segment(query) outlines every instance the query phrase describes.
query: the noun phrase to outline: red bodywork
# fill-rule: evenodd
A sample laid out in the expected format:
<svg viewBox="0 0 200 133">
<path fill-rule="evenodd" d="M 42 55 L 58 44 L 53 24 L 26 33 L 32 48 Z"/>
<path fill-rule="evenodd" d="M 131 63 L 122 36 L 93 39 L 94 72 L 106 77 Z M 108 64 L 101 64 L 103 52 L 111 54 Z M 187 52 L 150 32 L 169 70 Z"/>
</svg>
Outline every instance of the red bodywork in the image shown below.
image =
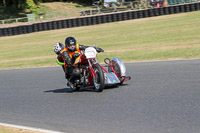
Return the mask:
<svg viewBox="0 0 200 133">
<path fill-rule="evenodd" d="M 90 61 L 93 60 L 96 62 L 96 58 L 88 59 L 86 58 L 85 54 L 80 54 L 80 56 L 81 62 L 80 60 L 79 65 L 88 65 L 89 67 L 89 73 L 88 77 L 89 83 L 85 86 L 91 86 L 93 84 L 93 80 L 92 77 L 96 78 L 95 77 L 95 73 L 94 70 L 91 63 L 90 65 L 89 63 L 89 59 Z"/>
</svg>

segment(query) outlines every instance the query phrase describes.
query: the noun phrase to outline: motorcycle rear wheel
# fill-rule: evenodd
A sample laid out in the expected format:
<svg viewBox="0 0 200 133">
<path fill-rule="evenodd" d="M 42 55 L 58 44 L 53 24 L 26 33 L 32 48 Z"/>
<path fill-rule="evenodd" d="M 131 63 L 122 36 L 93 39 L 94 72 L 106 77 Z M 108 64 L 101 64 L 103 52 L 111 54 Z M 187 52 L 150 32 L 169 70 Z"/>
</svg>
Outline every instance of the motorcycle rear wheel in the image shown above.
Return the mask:
<svg viewBox="0 0 200 133">
<path fill-rule="evenodd" d="M 100 65 L 98 64 L 94 64 L 93 67 L 95 73 L 95 77 L 92 77 L 93 81 L 94 89 L 94 91 L 98 92 L 102 92 L 105 86 L 105 80 L 103 71 Z"/>
</svg>

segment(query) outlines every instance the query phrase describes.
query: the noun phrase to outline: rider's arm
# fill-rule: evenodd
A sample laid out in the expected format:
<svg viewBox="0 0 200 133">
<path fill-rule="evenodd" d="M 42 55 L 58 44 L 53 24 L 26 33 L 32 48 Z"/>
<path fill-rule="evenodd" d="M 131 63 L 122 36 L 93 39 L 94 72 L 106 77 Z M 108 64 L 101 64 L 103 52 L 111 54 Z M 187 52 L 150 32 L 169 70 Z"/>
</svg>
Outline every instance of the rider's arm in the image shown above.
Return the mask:
<svg viewBox="0 0 200 133">
<path fill-rule="evenodd" d="M 68 52 L 66 51 L 65 50 L 62 54 L 63 57 L 66 64 L 68 65 L 72 65 L 72 62 Z"/>
</svg>

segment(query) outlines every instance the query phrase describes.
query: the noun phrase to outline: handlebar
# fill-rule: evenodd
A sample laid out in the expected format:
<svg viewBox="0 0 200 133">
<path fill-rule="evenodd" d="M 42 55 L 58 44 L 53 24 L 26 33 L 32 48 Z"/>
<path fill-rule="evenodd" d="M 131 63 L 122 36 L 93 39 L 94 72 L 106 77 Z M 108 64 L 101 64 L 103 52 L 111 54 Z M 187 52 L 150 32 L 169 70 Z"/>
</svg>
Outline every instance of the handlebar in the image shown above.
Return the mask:
<svg viewBox="0 0 200 133">
<path fill-rule="evenodd" d="M 101 48 L 96 48 L 96 50 L 98 53 L 103 52 L 105 51 Z"/>
</svg>

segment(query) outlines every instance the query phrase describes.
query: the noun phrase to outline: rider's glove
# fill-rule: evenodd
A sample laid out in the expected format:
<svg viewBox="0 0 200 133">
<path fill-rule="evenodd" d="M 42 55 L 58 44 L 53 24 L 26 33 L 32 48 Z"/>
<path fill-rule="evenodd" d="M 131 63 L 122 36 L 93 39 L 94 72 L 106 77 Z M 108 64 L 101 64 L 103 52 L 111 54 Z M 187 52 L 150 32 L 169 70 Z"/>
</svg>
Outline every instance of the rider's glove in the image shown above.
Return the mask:
<svg viewBox="0 0 200 133">
<path fill-rule="evenodd" d="M 71 56 L 74 58 L 76 58 L 81 54 L 79 53 L 75 53 Z"/>
<path fill-rule="evenodd" d="M 96 50 L 98 53 L 103 52 L 105 51 L 101 48 L 96 48 Z"/>
</svg>

